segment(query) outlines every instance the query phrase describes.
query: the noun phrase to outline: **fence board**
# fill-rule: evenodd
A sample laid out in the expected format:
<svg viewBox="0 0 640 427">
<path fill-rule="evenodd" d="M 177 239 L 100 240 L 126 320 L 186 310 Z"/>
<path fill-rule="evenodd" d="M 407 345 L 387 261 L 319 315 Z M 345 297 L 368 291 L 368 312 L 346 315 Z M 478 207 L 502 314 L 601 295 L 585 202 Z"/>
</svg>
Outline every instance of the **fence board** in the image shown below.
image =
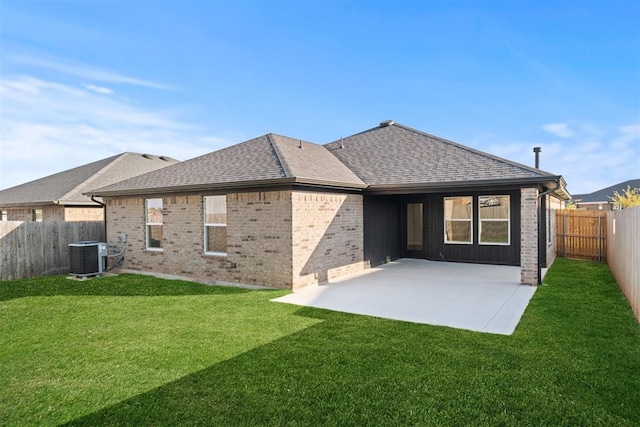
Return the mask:
<svg viewBox="0 0 640 427">
<path fill-rule="evenodd" d="M 569 258 L 575 258 L 597 260 L 602 260 L 606 259 L 607 235 L 607 211 L 570 210 L 556 210 L 556 241 L 557 255 Z"/>
<path fill-rule="evenodd" d="M 621 289 L 630 303 L 636 317 L 640 322 L 640 206 L 610 213 L 607 219 L 608 227 L 610 232 L 607 259 L 607 263 Z"/>
<path fill-rule="evenodd" d="M 46 222 L 0 221 L 0 280 L 11 280 L 48 275 L 63 274 L 70 272 L 68 244 L 78 241 L 89 240 L 104 241 L 104 224 L 100 222 Z"/>
</svg>

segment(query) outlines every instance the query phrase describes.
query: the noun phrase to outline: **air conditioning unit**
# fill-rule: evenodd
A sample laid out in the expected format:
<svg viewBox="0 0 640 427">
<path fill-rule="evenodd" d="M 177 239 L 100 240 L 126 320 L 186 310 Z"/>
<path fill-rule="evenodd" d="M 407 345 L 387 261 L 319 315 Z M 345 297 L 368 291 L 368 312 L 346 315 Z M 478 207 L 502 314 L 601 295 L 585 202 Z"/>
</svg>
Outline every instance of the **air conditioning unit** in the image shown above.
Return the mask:
<svg viewBox="0 0 640 427">
<path fill-rule="evenodd" d="M 91 241 L 83 241 L 69 244 L 70 268 L 70 274 L 74 276 L 85 278 L 89 276 L 99 275 L 104 271 L 105 265 L 105 259 L 108 253 L 107 245 L 105 242 Z"/>
</svg>

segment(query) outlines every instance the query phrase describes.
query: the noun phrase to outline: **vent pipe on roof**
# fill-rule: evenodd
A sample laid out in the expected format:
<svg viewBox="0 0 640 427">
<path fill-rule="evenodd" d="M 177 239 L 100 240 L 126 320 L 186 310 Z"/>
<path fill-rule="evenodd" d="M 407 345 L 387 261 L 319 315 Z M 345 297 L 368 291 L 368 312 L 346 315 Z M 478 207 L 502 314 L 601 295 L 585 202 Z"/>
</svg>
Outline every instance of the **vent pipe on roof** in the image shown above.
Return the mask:
<svg viewBox="0 0 640 427">
<path fill-rule="evenodd" d="M 541 147 L 535 147 L 534 146 L 533 151 L 535 154 L 535 168 L 538 169 L 539 169 L 539 154 L 541 151 Z"/>
<path fill-rule="evenodd" d="M 302 149 L 303 149 L 302 142 L 302 140 L 299 140 L 299 148 Z"/>
<path fill-rule="evenodd" d="M 343 137 L 341 137 L 340 140 L 340 148 L 343 149 L 344 147 Z"/>
<path fill-rule="evenodd" d="M 386 127 L 390 126 L 394 124 L 394 121 L 392 120 L 384 120 L 386 121 L 382 121 L 379 126 L 382 127 Z"/>
</svg>

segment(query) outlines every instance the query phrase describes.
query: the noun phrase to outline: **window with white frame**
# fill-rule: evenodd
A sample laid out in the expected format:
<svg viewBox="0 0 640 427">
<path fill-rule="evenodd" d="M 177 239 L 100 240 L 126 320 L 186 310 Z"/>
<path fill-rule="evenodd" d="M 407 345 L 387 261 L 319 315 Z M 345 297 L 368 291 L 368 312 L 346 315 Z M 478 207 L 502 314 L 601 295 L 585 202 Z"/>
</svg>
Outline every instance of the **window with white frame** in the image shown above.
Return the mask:
<svg viewBox="0 0 640 427">
<path fill-rule="evenodd" d="M 486 245 L 510 245 L 510 197 L 507 195 L 493 195 L 491 196 L 481 196 L 478 198 L 479 202 L 479 243 Z"/>
<path fill-rule="evenodd" d="M 226 195 L 218 195 L 204 197 L 204 237 L 205 253 L 213 255 L 227 255 L 227 218 Z"/>
<path fill-rule="evenodd" d="M 163 250 L 163 201 L 160 197 L 155 199 L 146 199 L 145 203 L 146 229 L 146 247 L 150 250 Z"/>
<path fill-rule="evenodd" d="M 43 220 L 43 210 L 41 209 L 33 209 L 32 212 L 32 220 L 36 222 L 42 222 Z"/>
<path fill-rule="evenodd" d="M 462 196 L 460 197 L 444 197 L 444 237 L 445 243 L 462 244 L 473 244 L 473 225 L 472 221 L 473 215 L 473 196 Z"/>
<path fill-rule="evenodd" d="M 1 220 L 4 221 L 8 221 L 8 211 L 6 210 L 2 210 Z"/>
</svg>

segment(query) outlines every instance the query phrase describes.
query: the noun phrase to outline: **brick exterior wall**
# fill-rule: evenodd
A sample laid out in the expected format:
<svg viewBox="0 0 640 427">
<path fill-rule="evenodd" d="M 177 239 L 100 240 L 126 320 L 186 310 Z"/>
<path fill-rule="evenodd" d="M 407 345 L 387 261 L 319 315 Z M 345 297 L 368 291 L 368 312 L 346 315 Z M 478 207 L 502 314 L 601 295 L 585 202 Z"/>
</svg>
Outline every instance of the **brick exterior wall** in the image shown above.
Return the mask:
<svg viewBox="0 0 640 427">
<path fill-rule="evenodd" d="M 104 221 L 104 211 L 102 207 L 95 207 L 88 206 L 84 207 L 64 207 L 64 219 L 66 222 L 87 221 Z"/>
<path fill-rule="evenodd" d="M 324 282 L 360 271 L 364 269 L 363 200 L 362 195 L 294 191 L 292 195 L 293 253 L 293 287 L 296 288 Z"/>
<path fill-rule="evenodd" d="M 536 188 L 521 188 L 521 205 L 520 209 L 521 213 L 521 242 L 520 246 L 521 256 L 521 283 L 535 286 L 539 285 L 538 269 L 538 191 Z"/>
<path fill-rule="evenodd" d="M 66 207 L 59 205 L 47 205 L 43 206 L 18 208 L 5 208 L 0 210 L 7 211 L 7 221 L 33 221 L 33 215 L 32 211 L 40 208 L 43 212 L 43 222 L 66 221 L 66 222 L 85 221 L 102 221 L 104 220 L 102 207 L 93 207 L 89 206 L 75 207 Z"/>
<path fill-rule="evenodd" d="M 35 209 L 41 209 L 43 212 L 43 222 L 64 221 L 64 207 L 59 205 L 51 205 L 47 206 L 42 206 L 19 208 L 5 208 L 1 210 L 7 210 L 7 221 L 33 221 L 33 215 L 32 211 Z"/>
<path fill-rule="evenodd" d="M 145 219 L 145 198 L 113 198 L 105 200 L 108 207 L 107 219 L 108 243 L 119 242 L 122 233 L 129 234 L 123 269 L 189 277 L 204 282 L 227 282 L 287 288 L 292 288 L 291 263 L 291 191 L 272 191 L 231 194 L 227 195 L 227 257 L 204 254 L 203 194 L 163 197 L 163 251 L 146 250 Z M 116 250 L 121 247 L 116 243 L 111 250 Z"/>
<path fill-rule="evenodd" d="M 227 194 L 227 256 L 208 255 L 204 253 L 203 197 L 208 194 L 171 196 L 163 196 L 163 251 L 146 250 L 145 219 L 145 197 L 124 197 L 107 199 L 108 240 L 111 254 L 121 249 L 120 237 L 124 232 L 129 236 L 122 269 L 187 277 L 208 283 L 223 282 L 258 285 L 291 289 L 321 282 L 363 270 L 363 196 L 286 190 L 282 191 L 237 193 Z"/>
</svg>

